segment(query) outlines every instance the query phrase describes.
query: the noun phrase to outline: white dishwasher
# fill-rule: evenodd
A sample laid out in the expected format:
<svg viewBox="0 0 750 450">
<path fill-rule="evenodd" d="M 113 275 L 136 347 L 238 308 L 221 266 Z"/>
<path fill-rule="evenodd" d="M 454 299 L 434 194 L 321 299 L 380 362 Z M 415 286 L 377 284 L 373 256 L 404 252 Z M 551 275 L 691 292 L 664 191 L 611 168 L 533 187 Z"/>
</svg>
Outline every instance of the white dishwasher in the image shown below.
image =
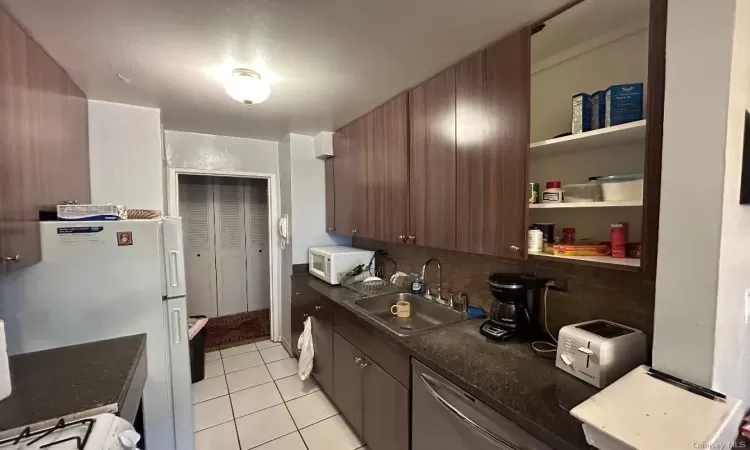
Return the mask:
<svg viewBox="0 0 750 450">
<path fill-rule="evenodd" d="M 412 450 L 431 450 L 438 449 L 467 450 L 553 450 L 501 414 L 476 399 L 419 362 L 412 358 Z"/>
</svg>

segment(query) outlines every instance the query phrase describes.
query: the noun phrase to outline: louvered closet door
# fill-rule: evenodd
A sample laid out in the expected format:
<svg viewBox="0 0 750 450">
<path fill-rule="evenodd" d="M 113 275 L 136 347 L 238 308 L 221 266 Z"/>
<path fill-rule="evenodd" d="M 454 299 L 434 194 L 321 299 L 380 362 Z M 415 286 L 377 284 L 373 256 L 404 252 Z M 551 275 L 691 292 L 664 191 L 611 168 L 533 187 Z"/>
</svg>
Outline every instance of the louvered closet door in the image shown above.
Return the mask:
<svg viewBox="0 0 750 450">
<path fill-rule="evenodd" d="M 269 220 L 268 215 L 268 197 L 267 180 L 251 179 L 246 186 L 246 198 L 247 244 L 248 272 L 247 288 L 248 296 L 248 311 L 270 308 Z"/>
<path fill-rule="evenodd" d="M 216 259 L 214 230 L 213 191 L 211 179 L 206 177 L 180 176 L 180 214 L 182 218 L 186 260 L 187 294 L 187 307 L 189 315 L 204 315 L 208 317 L 217 317 L 216 274 Z"/>
<path fill-rule="evenodd" d="M 222 178 L 216 180 L 214 184 L 214 208 L 216 232 L 216 255 L 218 294 L 218 311 L 221 316 L 247 311 L 247 268 L 245 226 L 245 208 L 243 180 L 239 178 Z"/>
</svg>

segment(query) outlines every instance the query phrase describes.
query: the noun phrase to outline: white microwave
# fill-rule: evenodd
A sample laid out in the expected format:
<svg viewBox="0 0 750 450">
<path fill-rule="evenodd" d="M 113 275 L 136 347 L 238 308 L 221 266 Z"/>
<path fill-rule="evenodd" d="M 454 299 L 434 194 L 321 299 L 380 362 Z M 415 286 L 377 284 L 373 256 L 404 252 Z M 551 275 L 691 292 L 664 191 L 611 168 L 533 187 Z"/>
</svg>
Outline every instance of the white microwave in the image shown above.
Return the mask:
<svg viewBox="0 0 750 450">
<path fill-rule="evenodd" d="M 340 284 L 341 276 L 361 264 L 367 266 L 374 255 L 374 251 L 365 250 L 342 246 L 330 246 L 328 247 L 317 247 L 309 248 L 308 254 L 309 272 L 312 275 L 330 284 L 335 285 Z"/>
</svg>

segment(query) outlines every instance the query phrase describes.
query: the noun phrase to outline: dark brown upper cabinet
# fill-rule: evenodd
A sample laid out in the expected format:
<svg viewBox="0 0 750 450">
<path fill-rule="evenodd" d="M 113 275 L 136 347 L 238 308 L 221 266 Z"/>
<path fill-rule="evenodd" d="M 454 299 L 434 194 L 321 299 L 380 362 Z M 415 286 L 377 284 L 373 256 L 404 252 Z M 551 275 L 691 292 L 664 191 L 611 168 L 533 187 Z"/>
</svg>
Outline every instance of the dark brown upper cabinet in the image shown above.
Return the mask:
<svg viewBox="0 0 750 450">
<path fill-rule="evenodd" d="M 0 117 L 0 185 L 0 273 L 32 265 L 41 259 L 41 247 L 38 221 L 40 211 L 68 201 L 90 202 L 88 147 L 88 114 L 86 98 L 63 70 L 4 11 L 0 10 Z"/>
<path fill-rule="evenodd" d="M 526 28 L 505 38 L 489 48 L 470 57 L 456 66 L 456 80 L 457 216 L 462 219 L 457 221 L 457 250 L 520 259 L 525 258 L 527 200 L 525 195 L 529 133 L 529 76 L 530 32 Z"/>
<path fill-rule="evenodd" d="M 335 215 L 335 188 L 334 165 L 334 158 L 330 158 L 325 161 L 325 185 L 326 195 L 325 199 L 326 211 L 326 228 L 327 232 L 336 232 Z M 337 132 L 334 136 L 334 145 L 340 135 Z"/>
<path fill-rule="evenodd" d="M 408 231 L 408 202 L 409 190 L 408 167 L 408 98 L 407 94 L 401 94 L 368 114 L 370 116 L 367 140 L 367 223 L 366 237 L 391 242 L 405 242 Z"/>
<path fill-rule="evenodd" d="M 449 249 L 455 249 L 456 244 L 456 68 L 450 68 L 413 89 L 409 94 L 410 130 L 410 161 L 409 165 L 410 193 L 409 207 L 410 213 L 408 242 L 426 247 Z"/>
<path fill-rule="evenodd" d="M 328 180 L 327 185 L 333 184 L 334 188 L 334 231 L 340 234 L 351 236 L 353 228 L 352 209 L 354 200 L 352 194 L 352 188 L 354 177 L 353 167 L 351 162 L 350 141 L 350 134 L 352 130 L 351 125 L 342 128 L 335 133 L 333 138 L 334 156 L 332 159 L 333 173 L 333 180 Z"/>
</svg>

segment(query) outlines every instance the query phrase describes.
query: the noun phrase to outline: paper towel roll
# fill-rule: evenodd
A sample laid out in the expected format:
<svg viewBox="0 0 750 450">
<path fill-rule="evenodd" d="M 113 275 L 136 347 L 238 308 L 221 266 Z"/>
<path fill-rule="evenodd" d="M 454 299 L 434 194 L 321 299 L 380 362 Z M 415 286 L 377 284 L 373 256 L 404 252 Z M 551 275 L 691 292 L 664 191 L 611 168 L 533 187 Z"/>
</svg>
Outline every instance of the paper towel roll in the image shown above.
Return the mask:
<svg viewBox="0 0 750 450">
<path fill-rule="evenodd" d="M 4 321 L 0 320 L 0 400 L 7 398 L 11 393 L 11 382 L 6 340 Z"/>
</svg>

